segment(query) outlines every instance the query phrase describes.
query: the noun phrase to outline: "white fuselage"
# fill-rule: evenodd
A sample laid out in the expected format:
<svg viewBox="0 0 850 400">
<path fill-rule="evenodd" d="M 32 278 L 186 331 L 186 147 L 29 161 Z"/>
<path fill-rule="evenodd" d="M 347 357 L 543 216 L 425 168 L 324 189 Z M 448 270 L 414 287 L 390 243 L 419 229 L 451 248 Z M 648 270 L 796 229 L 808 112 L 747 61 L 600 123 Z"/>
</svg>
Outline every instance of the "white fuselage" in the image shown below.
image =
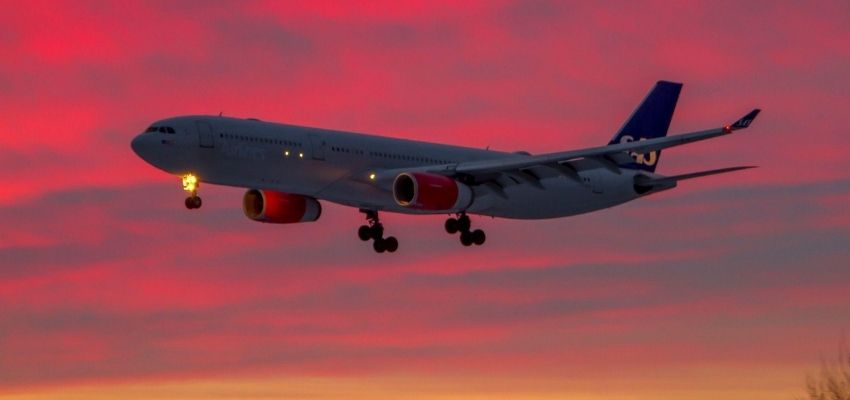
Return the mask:
<svg viewBox="0 0 850 400">
<path fill-rule="evenodd" d="M 413 169 L 429 166 L 441 166 L 447 170 L 462 162 L 504 158 L 529 157 L 524 154 L 493 151 L 337 131 L 224 117 L 186 116 L 157 121 L 156 125 L 172 127 L 175 132 L 148 132 L 140 134 L 133 142 L 133 149 L 150 164 L 175 175 L 191 173 L 206 183 L 298 194 L 357 208 L 413 214 L 447 213 L 407 208 L 398 204 L 389 189 L 363 178 L 379 171 Z M 482 186 L 473 186 L 474 199 L 465 212 L 507 218 L 534 219 L 563 217 L 610 207 L 641 197 L 633 188 L 635 173 L 648 174 L 626 169 L 615 172 L 592 160 L 579 160 L 572 163 L 579 176 L 568 177 L 554 169 L 542 168 L 534 173 L 536 179 L 525 181 L 520 177 L 506 177 L 514 182 L 498 192 Z"/>
</svg>

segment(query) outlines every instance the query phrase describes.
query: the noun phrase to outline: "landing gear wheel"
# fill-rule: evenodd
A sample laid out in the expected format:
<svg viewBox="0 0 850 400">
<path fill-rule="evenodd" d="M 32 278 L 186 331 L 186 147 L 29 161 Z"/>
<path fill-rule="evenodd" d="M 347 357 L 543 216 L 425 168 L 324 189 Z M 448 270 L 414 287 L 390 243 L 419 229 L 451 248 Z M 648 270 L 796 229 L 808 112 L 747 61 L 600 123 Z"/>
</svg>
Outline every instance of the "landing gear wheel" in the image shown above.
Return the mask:
<svg viewBox="0 0 850 400">
<path fill-rule="evenodd" d="M 458 226 L 458 230 L 462 232 L 469 231 L 471 224 L 470 219 L 467 215 L 463 214 L 457 220 Z"/>
<path fill-rule="evenodd" d="M 196 209 L 200 208 L 202 204 L 202 199 L 198 196 L 190 196 L 185 199 L 185 205 L 187 209 Z"/>
<path fill-rule="evenodd" d="M 463 231 L 465 232 L 461 232 L 460 239 L 461 244 L 464 246 L 470 246 L 473 244 L 473 240 L 472 233 L 468 231 Z"/>
<path fill-rule="evenodd" d="M 486 236 L 483 230 L 477 229 L 471 232 L 471 219 L 464 213 L 459 213 L 456 218 L 448 218 L 445 223 L 445 229 L 448 233 L 452 234 L 460 232 L 460 241 L 462 245 L 467 247 L 473 245 L 481 245 L 486 241 Z"/>
<path fill-rule="evenodd" d="M 445 223 L 445 228 L 446 232 L 450 234 L 454 234 L 458 232 L 459 230 L 459 224 L 457 219 L 453 218 L 448 218 Z"/>
<path fill-rule="evenodd" d="M 380 240 L 383 236 L 383 228 L 382 224 L 378 223 L 373 224 L 370 228 L 369 226 L 369 230 L 370 238 L 371 238 L 375 240 Z"/>
<path fill-rule="evenodd" d="M 370 227 L 366 225 L 362 225 L 358 230 L 358 237 L 363 241 L 367 241 L 371 239 L 372 237 L 371 231 Z"/>
<path fill-rule="evenodd" d="M 396 238 L 392 236 L 385 238 L 383 241 L 387 252 L 391 253 L 395 252 L 398 248 L 398 242 Z"/>
<path fill-rule="evenodd" d="M 479 246 L 483 244 L 486 240 L 486 236 L 483 230 L 479 229 L 477 229 L 471 233 L 472 241 L 474 244 Z"/>
<path fill-rule="evenodd" d="M 377 253 L 394 252 L 398 249 L 398 240 L 391 236 L 384 239 L 384 228 L 379 219 L 377 211 L 362 209 L 360 211 L 366 214 L 368 225 L 363 225 L 358 228 L 358 237 L 364 241 L 373 240 L 373 248 Z"/>
<path fill-rule="evenodd" d="M 386 244 L 384 239 L 378 239 L 373 241 L 373 249 L 378 253 L 382 253 L 386 251 L 387 249 Z"/>
</svg>

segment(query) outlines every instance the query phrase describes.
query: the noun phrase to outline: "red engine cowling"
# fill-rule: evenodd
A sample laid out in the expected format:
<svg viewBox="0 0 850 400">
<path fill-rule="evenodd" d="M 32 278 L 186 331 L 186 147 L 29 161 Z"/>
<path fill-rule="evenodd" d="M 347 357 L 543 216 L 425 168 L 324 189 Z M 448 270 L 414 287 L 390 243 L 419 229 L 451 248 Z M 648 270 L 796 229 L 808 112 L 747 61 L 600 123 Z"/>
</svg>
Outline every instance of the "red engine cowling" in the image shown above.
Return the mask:
<svg viewBox="0 0 850 400">
<path fill-rule="evenodd" d="M 316 199 L 300 195 L 252 189 L 246 192 L 243 198 L 243 212 L 251 220 L 270 223 L 292 223 L 316 221 L 321 216 L 321 205 Z"/>
<path fill-rule="evenodd" d="M 472 192 L 469 187 L 449 177 L 436 174 L 416 172 L 399 174 L 395 179 L 393 185 L 393 193 L 395 201 L 402 206 L 417 209 L 439 211 L 459 211 L 467 208 L 472 200 Z"/>
</svg>

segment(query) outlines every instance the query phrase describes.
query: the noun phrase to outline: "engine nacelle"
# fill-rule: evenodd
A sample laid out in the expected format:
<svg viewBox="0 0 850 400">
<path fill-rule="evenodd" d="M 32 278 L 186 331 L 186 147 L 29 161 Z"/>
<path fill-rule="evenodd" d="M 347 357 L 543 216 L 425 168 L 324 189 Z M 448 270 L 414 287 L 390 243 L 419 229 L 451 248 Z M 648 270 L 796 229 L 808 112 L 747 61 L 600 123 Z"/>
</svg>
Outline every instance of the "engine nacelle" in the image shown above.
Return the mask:
<svg viewBox="0 0 850 400">
<path fill-rule="evenodd" d="M 420 172 L 400 173 L 395 179 L 393 185 L 393 195 L 396 202 L 402 206 L 416 209 L 438 211 L 458 211 L 466 209 L 471 203 L 473 198 L 472 190 L 467 185 L 460 183 L 453 179 L 442 175 Z"/>
<path fill-rule="evenodd" d="M 321 205 L 316 199 L 300 195 L 252 189 L 246 192 L 243 198 L 243 212 L 251 220 L 270 223 L 294 223 L 315 221 L 321 216 Z"/>
</svg>

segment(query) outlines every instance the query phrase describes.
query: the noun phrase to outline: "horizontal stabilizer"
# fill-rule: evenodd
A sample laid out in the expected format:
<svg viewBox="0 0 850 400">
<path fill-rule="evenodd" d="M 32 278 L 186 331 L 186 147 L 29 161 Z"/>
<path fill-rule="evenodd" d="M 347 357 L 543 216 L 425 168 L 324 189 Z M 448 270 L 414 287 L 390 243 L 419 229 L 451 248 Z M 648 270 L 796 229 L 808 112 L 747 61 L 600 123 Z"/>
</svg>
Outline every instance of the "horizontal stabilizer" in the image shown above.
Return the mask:
<svg viewBox="0 0 850 400">
<path fill-rule="evenodd" d="M 653 185 L 670 183 L 674 183 L 678 181 L 719 174 L 737 171 L 747 169 L 756 168 L 756 166 L 738 166 L 697 172 L 665 177 L 654 178 L 646 177 L 645 179 L 641 179 L 639 183 L 642 185 Z"/>
</svg>

